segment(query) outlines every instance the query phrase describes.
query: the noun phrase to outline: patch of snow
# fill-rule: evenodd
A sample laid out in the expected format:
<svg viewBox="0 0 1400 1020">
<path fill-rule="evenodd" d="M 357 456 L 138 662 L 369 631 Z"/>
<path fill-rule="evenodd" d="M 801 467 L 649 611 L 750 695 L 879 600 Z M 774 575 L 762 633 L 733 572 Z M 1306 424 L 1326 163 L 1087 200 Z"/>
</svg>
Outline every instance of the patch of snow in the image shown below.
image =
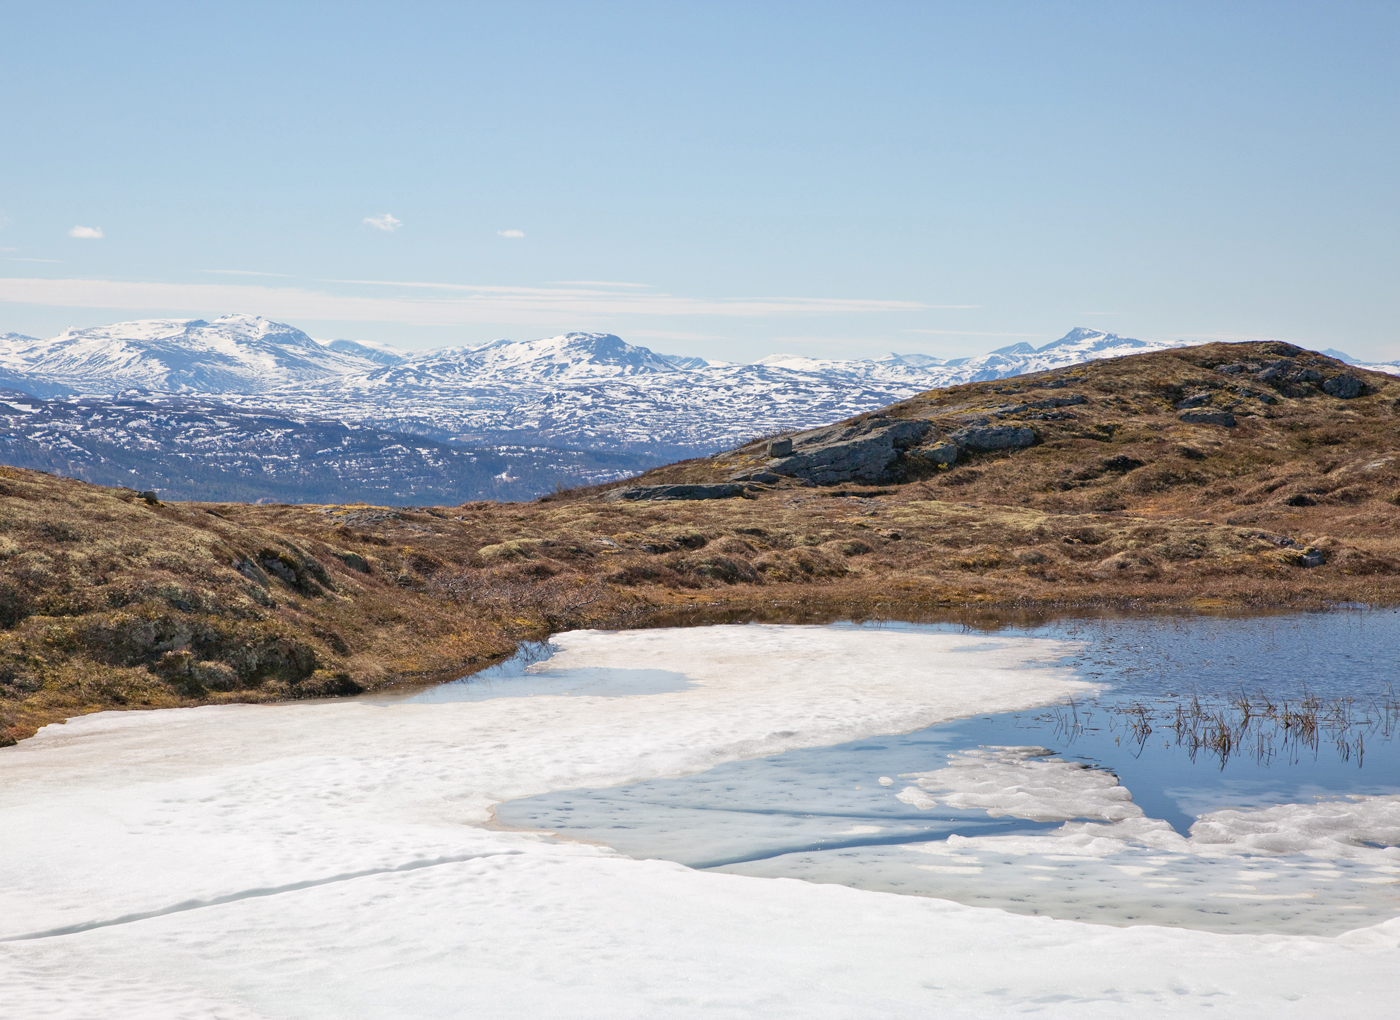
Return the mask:
<svg viewBox="0 0 1400 1020">
<path fill-rule="evenodd" d="M 1046 757 L 1053 753 L 1042 747 L 985 747 L 951 755 L 949 768 L 901 776 L 917 783 L 897 795 L 900 800 L 925 811 L 941 803 L 956 808 L 982 808 L 992 817 L 1013 817 L 1037 821 L 1063 821 L 1079 818 L 1092 818 L 1114 821 L 1142 816 L 1143 812 L 1132 802 L 1131 795 L 1110 772 L 1088 768 L 1085 764 Z"/>
</svg>

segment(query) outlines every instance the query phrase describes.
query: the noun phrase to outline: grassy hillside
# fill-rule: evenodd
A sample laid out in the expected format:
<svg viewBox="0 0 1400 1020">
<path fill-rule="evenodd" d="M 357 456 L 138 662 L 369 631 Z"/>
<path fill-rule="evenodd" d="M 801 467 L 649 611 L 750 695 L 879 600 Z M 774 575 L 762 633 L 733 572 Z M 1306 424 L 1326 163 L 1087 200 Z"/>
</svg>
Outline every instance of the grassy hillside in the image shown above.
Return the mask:
<svg viewBox="0 0 1400 1020">
<path fill-rule="evenodd" d="M 1033 431 L 1027 447 L 962 455 L 949 467 L 906 455 L 886 484 L 813 486 L 792 478 L 750 486 L 743 498 L 672 502 L 617 500 L 616 485 L 560 493 L 530 504 L 473 503 L 445 509 L 154 503 L 136 494 L 12 468 L 0 471 L 0 738 L 21 739 L 46 721 L 91 710 L 336 695 L 412 680 L 459 675 L 508 653 L 517 641 L 563 627 L 633 625 L 702 609 L 915 616 L 949 606 L 1322 606 L 1329 602 L 1400 602 L 1400 378 L 1360 371 L 1284 344 L 1233 344 L 1146 354 L 1020 378 L 933 391 L 887 409 L 888 420 L 925 419 L 949 435 L 971 420 Z M 621 485 L 719 481 L 769 464 L 763 443 L 659 469 Z"/>
</svg>

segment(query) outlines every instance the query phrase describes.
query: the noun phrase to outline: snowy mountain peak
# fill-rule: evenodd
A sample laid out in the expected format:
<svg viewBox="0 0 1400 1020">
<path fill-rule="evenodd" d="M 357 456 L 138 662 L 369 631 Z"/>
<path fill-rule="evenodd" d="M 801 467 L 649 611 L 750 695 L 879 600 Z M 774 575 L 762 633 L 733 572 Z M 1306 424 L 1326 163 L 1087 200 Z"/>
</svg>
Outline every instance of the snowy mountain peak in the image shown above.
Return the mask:
<svg viewBox="0 0 1400 1020">
<path fill-rule="evenodd" d="M 1040 348 L 1035 349 L 1036 353 L 1069 348 L 1087 351 L 1127 348 L 1135 350 L 1154 349 L 1163 349 L 1176 346 L 1181 346 L 1181 342 L 1144 341 L 1082 327 L 1075 327 L 1063 337 Z M 1022 347 L 1029 345 L 1016 345 Z"/>
<path fill-rule="evenodd" d="M 11 372 L 41 377 L 72 392 L 111 393 L 134 389 L 174 392 L 262 392 L 276 387 L 344 375 L 376 366 L 369 359 L 328 349 L 296 328 L 258 316 L 230 314 L 211 321 L 200 319 L 150 319 L 97 327 L 71 328 L 51 339 L 26 341 L 28 337 L 0 346 L 0 366 Z"/>
<path fill-rule="evenodd" d="M 450 348 L 427 352 L 411 360 L 415 367 L 423 371 L 436 364 L 471 367 L 478 373 L 489 376 L 513 376 L 522 381 L 553 381 L 589 378 L 610 378 L 643 374 L 677 372 L 676 364 L 644 347 L 629 344 L 614 334 L 573 332 L 553 337 L 529 341 L 498 340 L 476 347 Z"/>
</svg>

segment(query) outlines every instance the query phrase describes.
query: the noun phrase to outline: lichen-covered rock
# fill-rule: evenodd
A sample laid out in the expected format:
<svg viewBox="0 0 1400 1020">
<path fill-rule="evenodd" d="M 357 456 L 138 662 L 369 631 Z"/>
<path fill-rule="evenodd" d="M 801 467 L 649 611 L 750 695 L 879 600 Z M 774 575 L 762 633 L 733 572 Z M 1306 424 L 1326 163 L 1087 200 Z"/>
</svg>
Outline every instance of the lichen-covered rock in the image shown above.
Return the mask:
<svg viewBox="0 0 1400 1020">
<path fill-rule="evenodd" d="M 939 466 L 950 466 L 956 461 L 959 451 L 957 444 L 947 439 L 940 439 L 935 442 L 925 444 L 910 451 L 911 455 L 918 456 L 930 463 Z"/>
<path fill-rule="evenodd" d="M 1292 565 L 1305 568 L 1322 567 L 1326 562 L 1326 556 L 1322 551 L 1312 546 L 1308 546 L 1301 549 L 1288 549 L 1283 554 L 1283 559 Z"/>
</svg>

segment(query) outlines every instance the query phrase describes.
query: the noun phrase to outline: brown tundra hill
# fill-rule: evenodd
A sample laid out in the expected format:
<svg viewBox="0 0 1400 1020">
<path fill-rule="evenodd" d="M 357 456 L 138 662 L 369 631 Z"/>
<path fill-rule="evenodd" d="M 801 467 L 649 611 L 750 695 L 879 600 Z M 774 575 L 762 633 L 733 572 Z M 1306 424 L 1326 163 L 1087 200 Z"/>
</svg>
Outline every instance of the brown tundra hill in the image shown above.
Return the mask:
<svg viewBox="0 0 1400 1020">
<path fill-rule="evenodd" d="M 771 618 L 904 617 L 983 608 L 1320 607 L 1340 602 L 1396 603 L 1400 585 L 1400 381 L 1282 343 L 1243 343 L 1176 349 L 928 392 L 878 412 L 804 433 L 767 437 L 715 456 L 675 464 L 611 485 L 557 493 L 532 503 L 415 508 L 181 503 L 13 468 L 0 470 L 0 744 L 23 738 L 45 723 L 87 711 L 345 695 L 393 684 L 457 677 L 509 654 L 519 641 L 563 628 L 632 626 L 749 611 Z"/>
</svg>

